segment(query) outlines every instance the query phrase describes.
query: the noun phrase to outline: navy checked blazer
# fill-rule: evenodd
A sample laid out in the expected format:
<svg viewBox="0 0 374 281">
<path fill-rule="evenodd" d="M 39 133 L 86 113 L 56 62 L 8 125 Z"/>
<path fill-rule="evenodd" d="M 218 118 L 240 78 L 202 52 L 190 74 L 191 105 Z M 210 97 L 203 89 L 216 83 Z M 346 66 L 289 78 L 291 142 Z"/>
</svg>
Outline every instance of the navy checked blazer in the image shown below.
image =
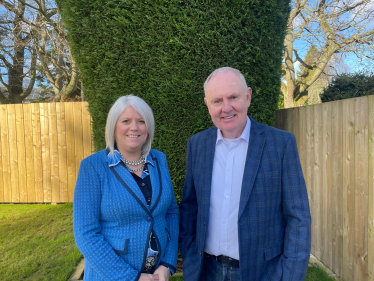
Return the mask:
<svg viewBox="0 0 374 281">
<path fill-rule="evenodd" d="M 246 281 L 284 280 L 301 281 L 305 279 L 309 259 L 311 243 L 311 220 L 307 192 L 299 159 L 295 137 L 290 133 L 257 123 L 251 117 L 251 128 L 240 199 L 238 219 L 239 258 L 241 280 Z M 184 281 L 195 281 L 199 280 L 203 262 L 206 236 L 209 218 L 210 199 L 213 164 L 217 134 L 217 128 L 213 127 L 191 137 L 188 142 L 187 151 L 186 177 L 183 192 L 183 198 L 180 204 L 180 247 L 183 258 Z"/>
<path fill-rule="evenodd" d="M 144 268 L 149 242 L 149 238 L 152 230 L 158 244 L 159 256 L 157 267 L 160 263 L 175 271 L 177 259 L 179 220 L 178 211 L 165 155 L 159 151 L 152 149 L 147 158 L 149 174 L 152 186 L 152 201 L 150 206 L 148 207 L 142 192 L 128 170 L 122 165 L 116 165 L 110 168 L 108 164 L 108 157 L 105 149 L 86 158 L 81 162 L 74 195 L 73 212 L 74 233 L 77 246 L 85 258 L 84 280 L 94 281 L 111 280 L 131 281 L 139 279 L 141 272 Z M 111 170 L 115 170 L 124 183 L 124 186 Z"/>
</svg>

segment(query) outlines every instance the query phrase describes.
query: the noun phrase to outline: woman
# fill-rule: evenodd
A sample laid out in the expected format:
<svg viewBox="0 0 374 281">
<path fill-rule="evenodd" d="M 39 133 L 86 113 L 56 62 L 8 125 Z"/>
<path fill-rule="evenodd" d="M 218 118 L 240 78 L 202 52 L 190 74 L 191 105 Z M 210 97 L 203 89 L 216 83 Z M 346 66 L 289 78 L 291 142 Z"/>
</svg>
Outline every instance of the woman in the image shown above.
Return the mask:
<svg viewBox="0 0 374 281">
<path fill-rule="evenodd" d="M 140 98 L 132 95 L 119 97 L 110 110 L 107 119 L 105 135 L 107 148 L 88 157 L 81 162 L 75 189 L 73 209 L 74 232 L 77 246 L 85 257 L 84 280 L 169 280 L 170 274 L 174 273 L 176 269 L 179 223 L 179 217 L 165 155 L 161 152 L 151 148 L 154 132 L 154 119 L 152 111 L 146 102 Z"/>
</svg>

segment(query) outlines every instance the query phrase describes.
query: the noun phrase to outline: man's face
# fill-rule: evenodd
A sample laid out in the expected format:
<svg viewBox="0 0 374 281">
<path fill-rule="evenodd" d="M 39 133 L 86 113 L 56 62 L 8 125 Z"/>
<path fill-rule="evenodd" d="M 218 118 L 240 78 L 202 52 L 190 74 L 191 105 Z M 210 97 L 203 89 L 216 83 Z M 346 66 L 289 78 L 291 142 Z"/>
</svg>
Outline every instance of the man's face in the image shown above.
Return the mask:
<svg viewBox="0 0 374 281">
<path fill-rule="evenodd" d="M 217 73 L 211 78 L 206 86 L 206 95 L 204 99 L 209 111 L 212 120 L 216 127 L 221 130 L 223 137 L 232 139 L 240 137 L 241 134 L 246 124 L 247 118 L 247 111 L 250 105 L 251 97 L 251 87 L 245 90 L 242 82 L 238 75 L 234 71 L 226 70 L 228 71 Z"/>
</svg>

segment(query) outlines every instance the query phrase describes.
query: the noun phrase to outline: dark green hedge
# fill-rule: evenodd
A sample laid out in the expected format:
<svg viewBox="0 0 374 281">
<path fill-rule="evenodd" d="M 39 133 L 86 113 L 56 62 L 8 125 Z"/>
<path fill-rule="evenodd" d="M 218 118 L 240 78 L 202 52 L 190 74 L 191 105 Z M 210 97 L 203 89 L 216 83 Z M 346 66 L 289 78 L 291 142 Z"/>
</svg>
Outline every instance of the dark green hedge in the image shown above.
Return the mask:
<svg viewBox="0 0 374 281">
<path fill-rule="evenodd" d="M 374 73 L 369 74 L 361 73 L 355 73 L 353 74 L 344 74 L 334 77 L 329 84 L 320 95 L 322 102 L 326 102 L 345 99 L 370 95 L 374 95 Z"/>
<path fill-rule="evenodd" d="M 286 23 L 289 11 L 289 0 L 256 0 L 242 1 L 232 0 L 222 1 L 142 0 L 138 1 L 118 0 L 57 0 L 58 5 L 67 29 L 73 54 L 82 72 L 85 93 L 93 120 L 95 150 L 105 148 L 104 129 L 107 112 L 111 105 L 119 96 L 134 93 L 143 98 L 153 109 L 156 121 L 156 133 L 153 147 L 162 150 L 167 156 L 178 203 L 181 198 L 181 193 L 185 171 L 185 149 L 188 137 L 212 125 L 204 102 L 203 83 L 208 75 L 215 69 L 222 66 L 230 66 L 241 70 L 246 77 L 248 85 L 253 88 L 252 104 L 249 111 L 251 116 L 262 123 L 273 124 L 280 88 L 281 61 Z"/>
</svg>

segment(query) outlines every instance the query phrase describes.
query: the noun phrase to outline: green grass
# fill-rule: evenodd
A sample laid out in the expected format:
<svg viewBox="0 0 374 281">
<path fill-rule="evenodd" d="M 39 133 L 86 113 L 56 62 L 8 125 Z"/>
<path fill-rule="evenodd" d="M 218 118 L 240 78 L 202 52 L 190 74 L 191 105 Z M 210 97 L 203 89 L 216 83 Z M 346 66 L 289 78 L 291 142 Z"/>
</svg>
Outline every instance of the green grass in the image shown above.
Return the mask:
<svg viewBox="0 0 374 281">
<path fill-rule="evenodd" d="M 306 275 L 305 281 L 333 281 L 334 279 L 328 276 L 326 272 L 322 271 L 324 270 L 318 267 L 310 266 L 309 268 L 308 266 L 307 277 Z M 184 280 L 182 275 L 179 275 L 177 272 L 177 274 L 171 277 L 170 280 L 171 281 L 182 281 Z"/>
<path fill-rule="evenodd" d="M 1 281 L 6 281 L 21 280 L 26 281 L 30 280 L 34 281 L 41 280 L 67 280 L 73 272 L 82 255 L 75 245 L 72 226 L 72 204 L 54 205 L 26 205 L 0 204 L 0 271 Z M 327 275 L 321 268 L 309 266 L 305 281 L 329 281 L 334 280 Z M 183 281 L 183 277 L 182 273 L 177 273 L 169 281 Z"/>
<path fill-rule="evenodd" d="M 72 204 L 56 205 L 16 205 L 10 204 L 0 205 L 0 275 L 2 281 L 12 280 L 67 280 L 74 271 L 76 265 L 81 258 L 81 254 L 75 245 L 72 226 Z"/>
<path fill-rule="evenodd" d="M 318 267 L 310 266 L 308 268 L 307 275 L 305 279 L 305 281 L 331 281 L 336 280 L 328 276 L 328 274 L 322 269 Z"/>
</svg>

